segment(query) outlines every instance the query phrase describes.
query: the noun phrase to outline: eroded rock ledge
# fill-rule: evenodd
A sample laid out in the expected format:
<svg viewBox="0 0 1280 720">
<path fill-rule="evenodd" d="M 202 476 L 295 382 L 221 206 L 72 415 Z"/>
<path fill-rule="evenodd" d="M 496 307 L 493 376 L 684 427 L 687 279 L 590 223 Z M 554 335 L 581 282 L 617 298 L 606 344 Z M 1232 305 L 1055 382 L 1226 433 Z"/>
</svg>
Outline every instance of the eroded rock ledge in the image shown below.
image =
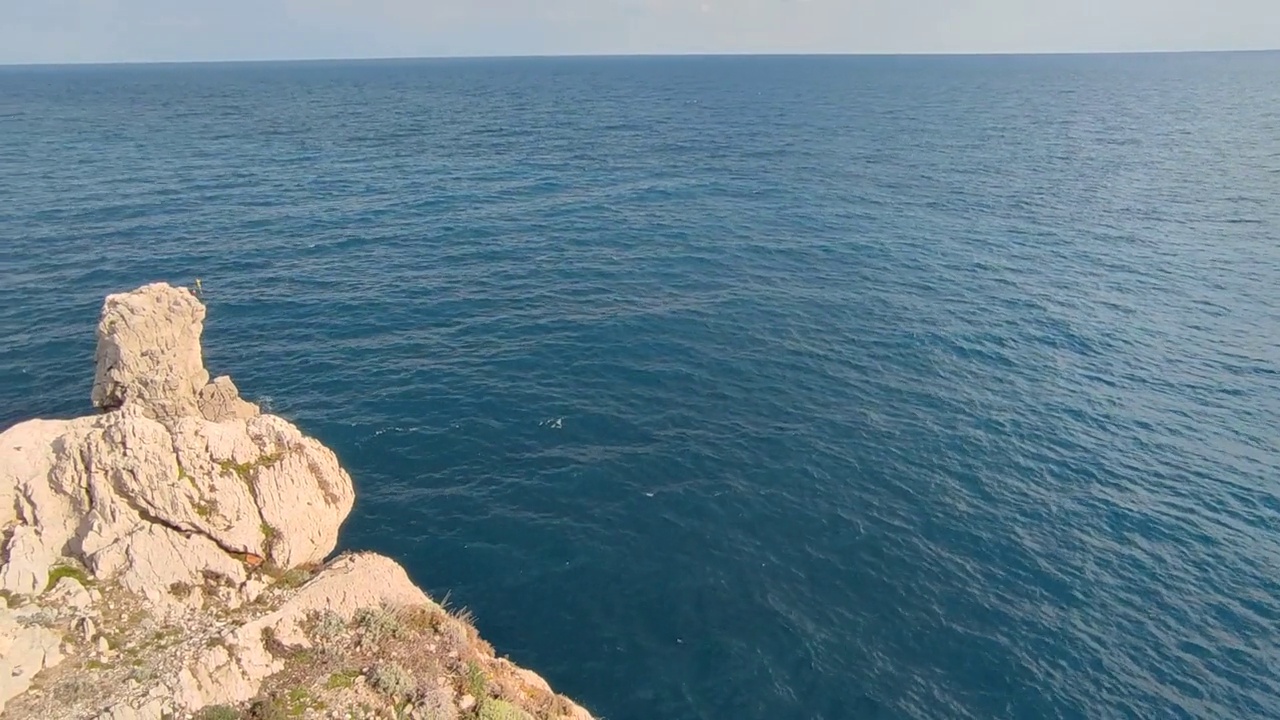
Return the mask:
<svg viewBox="0 0 1280 720">
<path fill-rule="evenodd" d="M 0 719 L 159 720 L 166 718 L 273 720 L 290 717 L 520 720 L 566 718 L 589 720 L 591 714 L 552 691 L 540 677 L 497 657 L 468 621 L 442 608 L 417 588 L 394 560 L 371 554 L 348 554 L 328 561 L 354 500 L 352 481 L 331 451 L 290 424 L 241 399 L 229 377 L 210 380 L 200 353 L 205 306 L 186 289 L 156 284 L 106 298 L 100 322 L 92 402 L 103 414 L 69 420 L 31 420 L 0 435 Z"/>
</svg>

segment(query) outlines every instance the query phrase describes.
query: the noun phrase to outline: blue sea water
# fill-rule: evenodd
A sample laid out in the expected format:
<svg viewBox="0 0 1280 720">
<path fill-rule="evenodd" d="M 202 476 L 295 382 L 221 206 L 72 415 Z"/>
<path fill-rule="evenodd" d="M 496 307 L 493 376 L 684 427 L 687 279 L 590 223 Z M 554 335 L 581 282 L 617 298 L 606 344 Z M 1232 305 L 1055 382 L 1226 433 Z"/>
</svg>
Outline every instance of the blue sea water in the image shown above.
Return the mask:
<svg viewBox="0 0 1280 720">
<path fill-rule="evenodd" d="M 0 428 L 30 417 L 88 412 L 94 325 L 102 295 L 154 280 L 203 281 L 210 310 L 205 339 L 210 368 L 333 447 L 356 479 L 359 500 L 341 543 L 394 555 L 424 587 L 474 611 L 489 641 L 607 719 L 1280 718 L 1280 68 L 1280 53 L 1090 57 L 541 59 L 0 69 Z"/>
</svg>

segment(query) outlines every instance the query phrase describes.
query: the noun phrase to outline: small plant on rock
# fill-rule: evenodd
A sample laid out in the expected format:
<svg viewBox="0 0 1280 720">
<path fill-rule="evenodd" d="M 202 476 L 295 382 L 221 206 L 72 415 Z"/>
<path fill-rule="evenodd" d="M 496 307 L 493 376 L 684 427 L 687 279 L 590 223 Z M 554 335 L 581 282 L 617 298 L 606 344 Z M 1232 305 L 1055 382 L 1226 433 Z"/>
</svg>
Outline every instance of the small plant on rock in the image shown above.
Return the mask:
<svg viewBox="0 0 1280 720">
<path fill-rule="evenodd" d="M 489 680 L 481 665 L 471 660 L 467 665 L 465 681 L 467 692 L 475 698 L 480 699 L 488 695 Z"/>
<path fill-rule="evenodd" d="M 357 671 L 341 671 L 331 674 L 325 684 L 325 688 L 331 690 L 345 689 L 353 687 L 355 679 L 361 674 Z"/>
<path fill-rule="evenodd" d="M 58 565 L 50 570 L 46 587 L 46 591 L 55 587 L 60 580 L 68 577 L 73 579 L 83 586 L 87 587 L 92 583 L 85 572 L 79 568 L 68 565 Z"/>
<path fill-rule="evenodd" d="M 208 500 L 198 500 L 192 503 L 192 508 L 196 515 L 207 521 L 219 512 L 219 506 L 215 497 Z"/>
<path fill-rule="evenodd" d="M 57 693 L 60 700 L 68 706 L 77 704 L 91 700 L 98 685 L 88 678 L 81 676 L 70 676 L 57 685 Z"/>
<path fill-rule="evenodd" d="M 297 567 L 284 571 L 275 582 L 276 586 L 283 589 L 294 589 L 300 587 L 310 580 L 313 575 L 311 571 L 305 568 Z"/>
<path fill-rule="evenodd" d="M 353 618 L 354 622 L 362 631 L 367 642 L 376 644 L 385 639 L 391 639 L 403 637 L 406 631 L 404 626 L 394 614 L 382 608 L 361 608 L 355 612 Z"/>
<path fill-rule="evenodd" d="M 287 708 L 289 716 L 294 717 L 302 716 L 309 708 L 313 707 L 314 702 L 310 692 L 305 688 L 295 688 L 290 690 L 286 697 L 287 701 Z"/>
<path fill-rule="evenodd" d="M 375 689 L 393 698 L 406 698 L 416 689 L 416 682 L 407 670 L 397 663 L 383 663 L 374 667 L 369 676 L 370 685 Z"/>
<path fill-rule="evenodd" d="M 324 642 L 330 642 L 341 636 L 346 629 L 346 623 L 342 616 L 335 611 L 326 609 L 312 615 L 313 626 L 311 632 L 315 639 Z"/>
<path fill-rule="evenodd" d="M 433 605 L 423 605 L 400 608 L 396 613 L 409 632 L 420 634 L 438 630 L 441 624 L 447 616 L 444 611 Z"/>
<path fill-rule="evenodd" d="M 459 711 L 454 703 L 452 693 L 437 687 L 430 687 L 420 690 L 414 702 L 415 709 L 426 720 L 459 720 Z"/>
<path fill-rule="evenodd" d="M 240 714 L 234 707 L 223 704 L 221 705 L 214 705 L 205 707 L 194 716 L 194 720 L 240 720 Z"/>
<path fill-rule="evenodd" d="M 274 627 L 262 627 L 261 638 L 264 646 L 272 656 L 281 659 L 298 657 L 300 651 L 306 649 L 287 645 L 277 636 Z"/>
<path fill-rule="evenodd" d="M 439 629 L 446 652 L 463 652 L 468 646 L 470 641 L 467 628 L 459 621 L 450 618 L 443 621 Z"/>
<path fill-rule="evenodd" d="M 245 716 L 246 720 L 289 720 L 288 711 L 284 703 L 278 698 L 259 698 L 252 702 Z"/>
<path fill-rule="evenodd" d="M 480 705 L 479 720 L 534 720 L 533 716 L 508 701 L 494 699 L 487 699 Z"/>
</svg>

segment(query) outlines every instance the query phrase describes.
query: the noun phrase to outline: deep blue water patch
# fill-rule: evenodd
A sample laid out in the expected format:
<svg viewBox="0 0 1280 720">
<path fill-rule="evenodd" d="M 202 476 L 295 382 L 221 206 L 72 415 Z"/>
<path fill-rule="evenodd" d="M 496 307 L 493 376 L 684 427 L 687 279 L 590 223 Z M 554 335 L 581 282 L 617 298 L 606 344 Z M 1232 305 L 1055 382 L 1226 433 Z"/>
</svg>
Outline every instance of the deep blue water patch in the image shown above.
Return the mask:
<svg viewBox="0 0 1280 720">
<path fill-rule="evenodd" d="M 392 554 L 430 591 L 472 608 L 490 641 L 608 719 L 1280 718 L 1280 76 L 1280 54 L 1029 58 L 731 58 L 442 61 L 0 69 L 0 424 L 87 411 L 96 313 L 103 294 L 153 280 L 203 281 L 209 305 L 206 360 L 246 392 L 334 447 L 357 481 L 359 499 L 342 544 Z"/>
</svg>

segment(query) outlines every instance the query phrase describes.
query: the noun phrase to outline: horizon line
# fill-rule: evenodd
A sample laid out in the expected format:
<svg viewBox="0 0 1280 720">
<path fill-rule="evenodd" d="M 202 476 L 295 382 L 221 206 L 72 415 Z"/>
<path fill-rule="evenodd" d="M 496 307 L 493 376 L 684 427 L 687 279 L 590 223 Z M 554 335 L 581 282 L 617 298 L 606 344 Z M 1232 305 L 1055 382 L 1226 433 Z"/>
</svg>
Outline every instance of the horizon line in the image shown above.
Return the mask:
<svg viewBox="0 0 1280 720">
<path fill-rule="evenodd" d="M 493 54 L 329 56 L 277 58 L 171 59 L 147 60 L 91 60 L 16 62 L 0 62 L 0 68 L 75 67 L 161 65 L 275 64 L 302 63 L 464 60 L 628 59 L 755 57 L 795 58 L 814 57 L 855 57 L 878 58 L 911 57 L 1018 57 L 1195 55 L 1212 54 L 1260 54 L 1280 52 L 1280 48 L 1235 48 L 1227 49 L 1086 50 L 1040 51 L 949 51 L 861 52 L 829 51 L 789 52 L 717 51 L 661 52 Z"/>
</svg>

